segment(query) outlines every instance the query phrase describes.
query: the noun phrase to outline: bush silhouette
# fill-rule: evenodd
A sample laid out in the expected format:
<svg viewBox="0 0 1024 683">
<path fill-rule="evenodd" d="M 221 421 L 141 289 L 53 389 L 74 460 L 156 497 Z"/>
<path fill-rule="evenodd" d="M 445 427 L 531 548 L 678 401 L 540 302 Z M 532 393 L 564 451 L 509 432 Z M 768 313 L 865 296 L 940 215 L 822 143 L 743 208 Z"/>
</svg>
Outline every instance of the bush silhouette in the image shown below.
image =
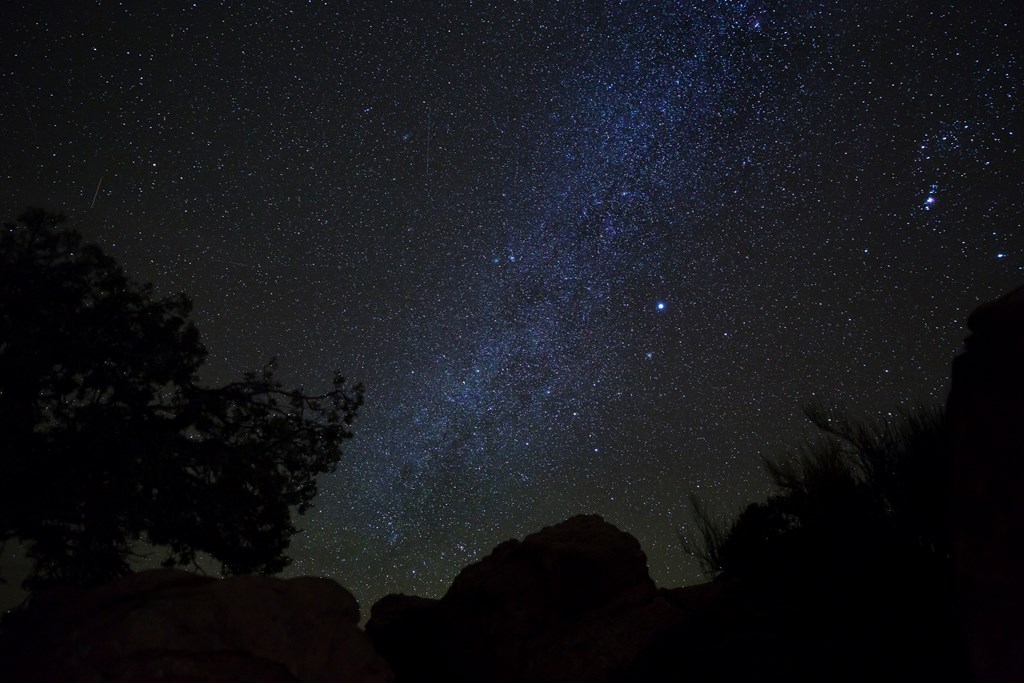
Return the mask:
<svg viewBox="0 0 1024 683">
<path fill-rule="evenodd" d="M 684 548 L 719 585 L 720 605 L 654 643 L 630 680 L 843 680 L 965 680 L 968 668 L 955 597 L 947 502 L 949 489 L 946 425 L 942 411 L 925 409 L 898 411 L 876 421 L 853 422 L 816 407 L 806 410 L 819 435 L 764 465 L 776 491 L 763 502 L 750 504 L 733 521 L 714 516 L 706 505 L 691 496 L 697 530 L 681 537 Z"/>
<path fill-rule="evenodd" d="M 684 550 L 699 561 L 704 572 L 714 577 L 795 575 L 826 570 L 840 573 L 893 571 L 898 567 L 947 573 L 951 568 L 951 546 L 948 532 L 945 433 L 943 413 L 935 410 L 900 411 L 881 421 L 859 423 L 836 417 L 816 406 L 805 411 L 820 435 L 780 458 L 765 460 L 766 470 L 777 491 L 764 502 L 751 504 L 732 522 L 722 523 L 697 499 L 691 498 L 696 520 L 696 533 L 682 536 Z"/>
</svg>

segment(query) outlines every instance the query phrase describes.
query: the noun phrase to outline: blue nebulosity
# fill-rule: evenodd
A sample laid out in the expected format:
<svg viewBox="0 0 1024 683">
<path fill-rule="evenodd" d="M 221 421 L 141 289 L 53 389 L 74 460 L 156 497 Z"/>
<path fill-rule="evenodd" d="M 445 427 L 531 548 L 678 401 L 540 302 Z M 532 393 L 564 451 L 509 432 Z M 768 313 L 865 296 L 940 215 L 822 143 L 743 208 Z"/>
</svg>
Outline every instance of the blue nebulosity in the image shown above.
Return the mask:
<svg viewBox="0 0 1024 683">
<path fill-rule="evenodd" d="M 1022 272 L 1019 19 L 1009 3 L 644 2 L 383 3 L 225 3 L 174 9 L 66 11 L 21 7 L 1 76 L 17 96 L 0 119 L 17 144 L 0 154 L 7 168 L 2 204 L 9 215 L 30 201 L 63 210 L 144 279 L 193 296 L 216 382 L 277 353 L 291 380 L 313 387 L 337 367 L 368 384 L 367 406 L 337 474 L 323 479 L 317 507 L 293 547 L 297 572 L 335 575 L 365 602 L 392 590 L 437 595 L 463 566 L 500 541 L 579 512 L 598 512 L 641 538 L 656 579 L 669 584 L 695 578 L 674 540 L 692 490 L 730 509 L 765 492 L 758 459 L 800 437 L 800 406 L 817 399 L 869 413 L 912 401 L 940 402 L 967 310 L 1019 282 Z"/>
<path fill-rule="evenodd" d="M 558 63 L 538 65 L 540 82 L 548 75 L 557 87 L 542 125 L 518 123 L 530 138 L 518 153 L 527 168 L 514 174 L 504 193 L 518 209 L 496 229 L 502 256 L 460 285 L 476 293 L 471 299 L 456 293 L 460 313 L 473 319 L 452 341 L 449 326 L 437 327 L 439 347 L 455 342 L 458 353 L 440 352 L 426 374 L 418 372 L 399 385 L 408 396 L 388 400 L 392 429 L 371 427 L 364 468 L 375 476 L 362 478 L 363 524 L 384 529 L 398 558 L 443 556 L 445 546 L 469 538 L 477 549 L 500 533 L 511 534 L 587 506 L 579 502 L 548 501 L 548 479 L 566 480 L 564 486 L 587 489 L 587 479 L 611 474 L 593 459 L 623 426 L 608 418 L 614 404 L 630 402 L 638 358 L 653 359 L 635 341 L 654 321 L 636 320 L 653 291 L 676 279 L 668 260 L 675 249 L 685 249 L 699 212 L 696 201 L 709 202 L 718 176 L 735 160 L 724 158 L 719 127 L 733 125 L 722 103 L 740 97 L 742 65 L 715 58 L 750 30 L 746 8 L 726 6 L 689 15 L 669 7 L 641 4 L 608 13 L 605 31 L 570 46 Z"/>
<path fill-rule="evenodd" d="M 647 386 L 639 361 L 656 359 L 639 341 L 666 334 L 657 325 L 677 325 L 691 335 L 706 335 L 707 320 L 645 320 L 649 297 L 664 291 L 683 302 L 706 297 L 706 271 L 732 239 L 757 259 L 757 245 L 787 240 L 787 213 L 818 201 L 815 174 L 855 188 L 874 160 L 843 152 L 839 168 L 809 137 L 824 131 L 812 129 L 846 113 L 828 101 L 861 84 L 813 53 L 834 51 L 872 12 L 807 7 L 803 14 L 781 14 L 745 3 L 714 3 L 697 8 L 681 3 L 627 3 L 608 7 L 596 27 L 576 16 L 574 39 L 553 61 L 537 64 L 526 90 L 552 88 L 545 108 L 506 123 L 517 142 L 514 173 L 502 190 L 510 208 L 491 236 L 502 254 L 460 281 L 474 295 L 454 294 L 468 325 L 436 327 L 438 348 L 455 342 L 458 352 L 438 354 L 434 364 L 399 385 L 408 396 L 389 401 L 392 429 L 370 428 L 363 467 L 377 476 L 364 481 L 362 524 L 387 529 L 396 583 L 405 567 L 447 561 L 451 568 L 438 585 L 418 589 L 435 592 L 465 558 L 453 548 L 476 548 L 575 511 L 596 508 L 630 517 L 595 491 L 630 468 L 619 461 L 639 456 L 653 434 L 621 440 L 624 424 L 614 416 L 651 402 L 670 415 L 711 401 L 704 383 L 723 369 L 706 367 L 714 358 L 683 359 L 667 339 L 658 343 L 680 376 L 689 371 L 695 385 L 656 395 L 658 380 Z M 694 472 L 681 443 L 677 459 L 643 480 L 666 476 L 678 483 L 675 501 L 661 499 L 656 516 L 673 514 Z M 753 452 L 743 461 L 726 447 L 710 456 L 716 484 L 748 475 Z M 783 391 L 794 406 L 811 399 L 810 392 Z M 939 183 L 930 184 L 925 209 L 935 206 Z M 644 501 L 627 494 L 626 507 L 644 509 Z M 887 122 L 875 120 L 858 124 L 887 130 Z M 950 146 L 939 153 L 947 158 L 964 150 Z M 572 497 L 550 497 L 551 485 Z M 658 299 L 654 310 L 667 313 L 666 302 Z M 819 234 L 827 245 L 831 231 L 824 226 Z M 851 210 L 866 198 L 851 196 Z M 383 465 L 374 459 L 387 450 Z"/>
</svg>

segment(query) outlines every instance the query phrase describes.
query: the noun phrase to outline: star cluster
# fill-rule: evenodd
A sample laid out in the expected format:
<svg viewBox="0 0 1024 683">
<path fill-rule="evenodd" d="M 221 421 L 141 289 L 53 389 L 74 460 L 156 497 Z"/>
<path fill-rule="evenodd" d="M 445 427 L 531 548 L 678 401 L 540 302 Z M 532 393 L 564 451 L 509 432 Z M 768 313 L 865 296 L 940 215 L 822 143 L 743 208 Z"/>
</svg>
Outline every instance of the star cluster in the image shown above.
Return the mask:
<svg viewBox="0 0 1024 683">
<path fill-rule="evenodd" d="M 940 403 L 970 308 L 1020 283 L 1024 266 L 1022 224 L 1020 19 L 1011 3 L 641 2 L 274 2 L 116 3 L 100 1 L 63 6 L 12 2 L 0 11 L 6 36 L 0 71 L 8 105 L 0 110 L 3 209 L 9 218 L 29 203 L 67 212 L 75 225 L 162 292 L 187 291 L 210 354 L 207 380 L 224 381 L 276 354 L 289 382 L 317 388 L 338 368 L 368 385 L 366 408 L 337 473 L 323 479 L 316 509 L 293 544 L 294 572 L 334 575 L 367 604 L 388 591 L 439 595 L 460 568 L 499 542 L 578 512 L 598 512 L 641 539 L 657 581 L 669 585 L 697 578 L 675 540 L 692 490 L 726 512 L 766 492 L 759 460 L 801 437 L 801 406 L 816 399 L 867 415 L 912 402 Z"/>
</svg>

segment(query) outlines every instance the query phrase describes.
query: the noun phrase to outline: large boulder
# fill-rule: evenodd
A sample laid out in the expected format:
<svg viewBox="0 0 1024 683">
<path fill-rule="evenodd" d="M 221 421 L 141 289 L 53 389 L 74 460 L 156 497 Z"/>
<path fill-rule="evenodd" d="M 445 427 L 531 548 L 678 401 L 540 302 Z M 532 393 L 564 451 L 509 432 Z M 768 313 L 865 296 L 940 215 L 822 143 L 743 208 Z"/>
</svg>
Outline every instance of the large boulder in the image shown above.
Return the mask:
<svg viewBox="0 0 1024 683">
<path fill-rule="evenodd" d="M 596 516 L 577 516 L 526 537 L 523 541 L 511 540 L 498 545 L 490 555 L 460 572 L 447 594 L 439 602 L 404 596 L 389 596 L 374 605 L 366 632 L 395 669 L 399 681 L 510 681 L 572 681 L 580 683 L 606 681 L 639 653 L 654 633 L 679 620 L 682 615 L 658 592 L 648 574 L 645 556 L 637 540 Z"/>
<path fill-rule="evenodd" d="M 280 579 L 248 576 L 220 580 L 174 570 L 141 572 L 90 590 L 44 592 L 34 597 L 28 608 L 4 625 L 3 652 L 5 672 L 12 671 L 14 681 L 193 681 L 198 682 L 241 681 L 307 683 L 349 681 L 383 683 L 394 680 L 391 671 L 358 627 L 360 609 L 351 594 L 332 580 L 314 578 Z"/>
<path fill-rule="evenodd" d="M 1020 580 L 1024 573 L 1024 461 L 1024 286 L 977 308 L 968 319 L 969 336 L 964 351 L 955 361 L 947 410 L 952 432 L 952 498 L 953 538 L 957 561 L 957 580 L 975 677 L 979 681 L 1024 680 L 1024 589 Z"/>
</svg>

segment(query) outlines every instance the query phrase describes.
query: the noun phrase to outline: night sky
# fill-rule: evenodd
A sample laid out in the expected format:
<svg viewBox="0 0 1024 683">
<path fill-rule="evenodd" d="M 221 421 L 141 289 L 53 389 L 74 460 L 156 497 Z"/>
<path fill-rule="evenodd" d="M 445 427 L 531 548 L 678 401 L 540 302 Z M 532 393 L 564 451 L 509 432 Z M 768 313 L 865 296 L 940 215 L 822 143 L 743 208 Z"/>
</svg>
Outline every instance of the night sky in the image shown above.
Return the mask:
<svg viewBox="0 0 1024 683">
<path fill-rule="evenodd" d="M 760 461 L 806 434 L 800 408 L 814 399 L 866 416 L 917 402 L 941 404 L 970 309 L 1024 282 L 1021 13 L 1015 2 L 437 2 L 6 2 L 1 8 L 0 209 L 8 221 L 30 204 L 55 210 L 161 293 L 187 292 L 210 356 L 203 379 L 224 383 L 278 355 L 286 384 L 322 390 L 336 367 L 367 386 L 366 405 L 336 473 L 321 480 L 321 492 L 292 545 L 293 573 L 331 575 L 355 593 L 365 609 L 387 591 L 439 596 L 461 568 L 502 541 L 581 512 L 596 512 L 641 539 L 656 582 L 673 586 L 699 577 L 680 549 L 674 528 L 687 524 L 690 490 L 727 512 L 768 492 Z"/>
</svg>

